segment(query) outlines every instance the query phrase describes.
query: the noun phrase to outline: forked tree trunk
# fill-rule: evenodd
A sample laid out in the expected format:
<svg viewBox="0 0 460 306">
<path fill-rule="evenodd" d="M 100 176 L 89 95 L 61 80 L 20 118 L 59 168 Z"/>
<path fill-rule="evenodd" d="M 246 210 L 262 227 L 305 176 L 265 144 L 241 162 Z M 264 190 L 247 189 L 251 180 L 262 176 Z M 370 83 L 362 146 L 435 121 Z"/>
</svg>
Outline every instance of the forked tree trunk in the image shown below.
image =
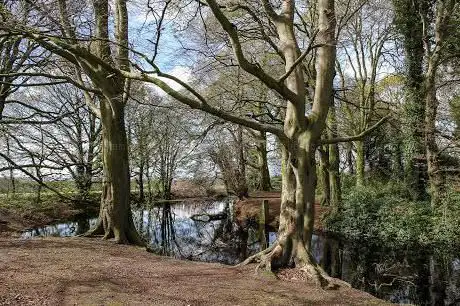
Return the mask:
<svg viewBox="0 0 460 306">
<path fill-rule="evenodd" d="M 89 236 L 103 233 L 105 239 L 114 238 L 117 243 L 128 244 L 145 245 L 135 228 L 130 207 L 130 181 L 127 134 L 125 128 L 125 115 L 126 95 L 129 90 L 129 85 L 123 77 L 115 74 L 108 68 L 96 61 L 80 61 L 81 65 L 96 87 L 100 89 L 102 93 L 99 97 L 100 118 L 102 126 L 102 151 L 103 173 L 102 193 L 99 217 L 95 228 L 84 235 Z M 115 0 L 115 36 L 117 43 L 115 50 L 116 56 L 112 57 L 112 49 L 108 42 L 109 38 L 109 0 L 94 0 L 93 4 L 96 30 L 94 35 L 98 39 L 95 44 L 95 49 L 97 57 L 110 65 L 115 65 L 124 70 L 129 70 L 128 25 L 128 18 L 126 0 Z"/>
<path fill-rule="evenodd" d="M 105 239 L 114 238 L 117 243 L 143 245 L 144 243 L 137 232 L 135 228 L 130 207 L 130 184 L 127 139 L 124 122 L 124 113 L 122 101 L 108 101 L 102 98 L 101 105 L 102 136 L 103 183 L 100 210 L 97 226 L 88 234 L 103 234 Z"/>
<path fill-rule="evenodd" d="M 243 264 L 257 259 L 261 261 L 259 267 L 271 271 L 277 268 L 294 266 L 304 272 L 319 284 L 323 286 L 335 286 L 336 281 L 332 280 L 316 262 L 311 253 L 310 247 L 312 238 L 315 214 L 316 166 L 315 153 L 317 144 L 324 129 L 330 101 L 333 97 L 332 87 L 334 75 L 335 51 L 335 25 L 334 0 L 318 0 L 319 24 L 318 40 L 322 45 L 317 52 L 317 70 L 315 93 L 312 109 L 312 114 L 305 118 L 305 92 L 303 72 L 298 65 L 286 79 L 286 84 L 291 91 L 297 94 L 299 101 L 288 101 L 287 105 L 284 129 L 287 139 L 283 140 L 282 184 L 280 222 L 277 240 L 271 247 L 247 259 Z M 293 29 L 294 1 L 283 1 L 282 16 L 274 17 L 286 61 L 286 72 L 290 69 L 300 55 Z"/>
<path fill-rule="evenodd" d="M 306 275 L 324 287 L 335 287 L 335 283 L 319 265 L 313 257 L 310 249 L 314 226 L 315 210 L 316 168 L 315 153 L 315 147 L 311 140 L 310 134 L 306 132 L 299 139 L 299 145 L 291 145 L 290 149 L 283 146 L 281 207 L 280 222 L 277 241 L 269 248 L 254 256 L 247 259 L 244 263 L 250 262 L 260 256 L 261 261 L 258 268 L 270 271 L 285 267 L 295 267 L 306 273 Z"/>
</svg>

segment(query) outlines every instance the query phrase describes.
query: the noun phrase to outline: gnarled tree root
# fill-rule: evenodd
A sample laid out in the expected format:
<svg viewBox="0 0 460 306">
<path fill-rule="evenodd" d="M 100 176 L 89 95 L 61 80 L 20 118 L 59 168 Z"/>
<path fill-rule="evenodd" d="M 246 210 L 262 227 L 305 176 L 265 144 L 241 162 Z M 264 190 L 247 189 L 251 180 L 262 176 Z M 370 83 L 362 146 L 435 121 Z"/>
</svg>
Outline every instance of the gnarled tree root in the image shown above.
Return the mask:
<svg viewBox="0 0 460 306">
<path fill-rule="evenodd" d="M 121 244 L 129 244 L 146 247 L 146 244 L 139 235 L 134 226 L 134 224 L 129 224 L 124 229 L 117 231 L 117 234 L 115 234 L 115 231 L 109 223 L 105 223 L 99 218 L 97 222 L 96 226 L 80 236 L 83 237 L 94 237 L 103 235 L 102 238 L 106 240 L 114 238 L 116 243 Z"/>
<path fill-rule="evenodd" d="M 351 285 L 344 281 L 329 276 L 319 265 L 315 263 L 311 256 L 308 258 L 300 258 L 302 259 L 293 258 L 296 263 L 295 267 L 292 269 L 297 269 L 303 273 L 304 273 L 305 277 L 324 289 L 329 290 L 337 289 L 342 286 L 345 287 L 351 287 Z M 282 247 L 279 243 L 275 243 L 270 247 L 256 254 L 249 257 L 244 261 L 236 266 L 239 267 L 252 263 L 259 263 L 256 267 L 256 273 L 270 273 L 276 276 L 276 272 L 273 268 L 273 262 L 282 256 L 283 251 Z"/>
<path fill-rule="evenodd" d="M 243 266 L 245 265 L 256 262 L 260 262 L 262 257 L 262 256 L 266 255 L 272 251 L 275 245 L 272 245 L 264 250 L 247 258 L 247 259 L 240 263 L 235 266 L 238 267 Z"/>
</svg>

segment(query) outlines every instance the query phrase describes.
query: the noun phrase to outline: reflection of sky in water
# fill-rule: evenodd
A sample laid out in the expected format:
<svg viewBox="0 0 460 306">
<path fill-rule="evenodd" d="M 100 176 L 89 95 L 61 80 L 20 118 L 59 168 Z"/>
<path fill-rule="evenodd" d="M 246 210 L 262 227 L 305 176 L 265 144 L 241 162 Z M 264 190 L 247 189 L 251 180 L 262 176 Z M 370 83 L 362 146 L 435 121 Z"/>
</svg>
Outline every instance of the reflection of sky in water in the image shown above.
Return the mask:
<svg viewBox="0 0 460 306">
<path fill-rule="evenodd" d="M 207 201 L 203 202 L 183 202 L 170 204 L 163 213 L 164 204 L 142 209 L 133 209 L 133 219 L 137 229 L 157 253 L 194 260 L 230 264 L 236 264 L 248 256 L 260 251 L 261 247 L 258 228 L 254 227 L 243 228 L 234 221 L 232 203 L 225 201 Z M 312 255 L 320 263 L 324 261 L 325 248 L 331 241 L 338 246 L 340 277 L 349 282 L 356 288 L 367 291 L 381 298 L 398 303 L 425 304 L 426 300 L 420 300 L 420 296 L 430 290 L 429 275 L 419 275 L 418 267 L 424 264 L 419 262 L 421 252 L 413 251 L 393 252 L 380 247 L 369 247 L 360 242 L 350 244 L 319 235 L 312 235 Z M 22 238 L 30 238 L 40 236 L 72 236 L 85 231 L 96 224 L 97 218 L 63 223 L 30 230 L 23 233 Z M 446 304 L 460 305 L 460 259 L 451 260 L 444 280 L 438 280 L 446 283 Z M 227 213 L 226 218 L 205 222 L 192 220 L 191 216 L 198 214 L 218 215 L 222 217 L 222 213 Z M 385 270 L 377 267 L 391 267 L 405 263 L 405 268 L 398 271 Z M 268 241 L 271 246 L 276 239 L 276 232 L 268 232 Z M 418 281 L 422 287 L 415 287 Z"/>
<path fill-rule="evenodd" d="M 58 237 L 68 237 L 78 235 L 76 234 L 82 231 L 79 231 L 82 225 L 77 221 L 75 222 L 61 223 L 47 226 L 38 228 L 31 229 L 24 232 L 21 236 L 21 238 L 26 239 L 36 237 L 45 237 L 49 236 Z M 89 227 L 96 226 L 97 218 L 90 218 L 89 221 Z M 86 231 L 87 226 L 88 225 L 84 225 Z M 87 221 L 86 219 L 82 221 Z"/>
</svg>

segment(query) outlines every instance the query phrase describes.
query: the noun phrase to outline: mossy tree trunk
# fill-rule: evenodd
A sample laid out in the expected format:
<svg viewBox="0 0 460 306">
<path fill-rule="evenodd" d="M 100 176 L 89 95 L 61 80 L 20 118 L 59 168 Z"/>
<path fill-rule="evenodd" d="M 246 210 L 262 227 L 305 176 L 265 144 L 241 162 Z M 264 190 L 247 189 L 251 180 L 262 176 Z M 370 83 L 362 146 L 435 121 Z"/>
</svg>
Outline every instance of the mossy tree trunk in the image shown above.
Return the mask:
<svg viewBox="0 0 460 306">
<path fill-rule="evenodd" d="M 451 33 L 448 27 L 456 25 L 456 21 L 451 22 L 453 16 L 458 10 L 458 3 L 454 0 L 447 0 L 445 1 L 436 2 L 434 9 L 435 15 L 433 27 L 434 37 L 433 46 L 426 46 L 425 51 L 425 56 L 427 60 L 427 68 L 424 77 L 425 111 L 424 125 L 425 141 L 425 150 L 427 165 L 427 169 L 430 186 L 431 204 L 433 209 L 441 205 L 442 201 L 445 196 L 446 189 L 445 182 L 445 173 L 441 167 L 439 158 L 440 152 L 436 141 L 437 135 L 436 125 L 439 102 L 437 98 L 437 88 L 436 83 L 438 71 L 446 52 L 444 48 Z M 425 29 L 424 38 L 426 39 L 431 34 Z"/>
<path fill-rule="evenodd" d="M 360 140 L 354 142 L 354 144 L 356 148 L 356 186 L 360 187 L 364 186 L 365 166 L 365 156 L 364 141 Z"/>
<path fill-rule="evenodd" d="M 423 81 L 424 46 L 423 37 L 423 20 L 419 17 L 427 15 L 429 5 L 427 0 L 394 0 L 395 14 L 395 21 L 397 29 L 403 36 L 403 43 L 405 54 L 406 80 L 405 84 L 407 89 L 404 107 L 404 116 L 403 125 L 404 141 L 403 145 L 404 149 L 405 169 L 405 179 L 412 196 L 416 200 L 420 200 L 426 197 L 426 158 L 423 145 L 424 141 L 424 133 L 423 122 L 425 114 L 425 107 L 422 95 Z M 414 12 L 419 12 L 419 14 L 406 14 L 411 11 Z"/>
</svg>

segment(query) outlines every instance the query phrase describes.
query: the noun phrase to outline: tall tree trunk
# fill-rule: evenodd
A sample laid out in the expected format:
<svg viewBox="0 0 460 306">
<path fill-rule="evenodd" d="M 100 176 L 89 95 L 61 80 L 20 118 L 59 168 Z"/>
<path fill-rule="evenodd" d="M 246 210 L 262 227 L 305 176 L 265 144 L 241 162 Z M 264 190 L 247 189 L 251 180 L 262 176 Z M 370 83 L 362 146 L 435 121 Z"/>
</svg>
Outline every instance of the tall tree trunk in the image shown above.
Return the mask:
<svg viewBox="0 0 460 306">
<path fill-rule="evenodd" d="M 287 101 L 284 130 L 287 137 L 283 142 L 282 183 L 280 222 L 277 240 L 270 248 L 246 260 L 248 262 L 258 257 L 262 259 L 259 267 L 270 271 L 274 268 L 289 266 L 293 264 L 323 286 L 332 285 L 331 279 L 316 262 L 311 253 L 311 242 L 315 215 L 316 167 L 315 153 L 317 144 L 324 129 L 330 102 L 333 97 L 332 87 L 334 75 L 335 51 L 335 25 L 334 0 L 318 0 L 319 26 L 318 40 L 323 44 L 317 50 L 316 85 L 311 116 L 305 117 L 305 105 L 306 95 L 302 68 L 297 65 L 286 79 L 286 86 L 299 97 L 298 101 Z M 286 61 L 286 72 L 290 70 L 300 55 L 293 28 L 294 6 L 294 1 L 283 1 L 282 14 L 273 18 L 280 38 L 281 45 Z"/>
<path fill-rule="evenodd" d="M 143 160 L 140 161 L 138 178 L 139 196 L 139 201 L 142 202 L 145 200 L 144 187 L 144 178 L 143 180 L 144 174 L 144 164 Z M 142 155 L 140 158 L 143 159 Z"/>
<path fill-rule="evenodd" d="M 342 199 L 341 191 L 340 170 L 340 160 L 339 147 L 337 143 L 335 144 L 330 144 L 328 150 L 329 148 L 329 172 L 330 204 L 333 210 L 337 210 L 340 206 Z M 331 103 L 331 107 L 329 110 L 328 119 L 329 130 L 328 128 L 327 134 L 330 139 L 337 137 L 337 126 L 336 111 L 335 106 L 334 99 L 332 99 Z"/>
<path fill-rule="evenodd" d="M 125 244 L 128 243 L 143 245 L 144 244 L 137 232 L 135 228 L 130 207 L 130 182 L 127 140 L 124 119 L 123 101 L 101 99 L 102 143 L 103 178 L 101 203 L 98 224 L 91 234 L 103 234 L 105 239 L 114 238 L 116 242 Z"/>
<path fill-rule="evenodd" d="M 258 155 L 259 177 L 260 181 L 259 186 L 262 191 L 270 191 L 272 188 L 270 180 L 270 175 L 268 166 L 267 151 L 267 140 L 265 132 L 260 132 L 259 134 L 257 146 L 256 145 Z"/>
<path fill-rule="evenodd" d="M 359 187 L 364 186 L 365 166 L 364 142 L 363 140 L 359 140 L 354 142 L 354 144 L 356 148 L 356 186 Z"/>
<path fill-rule="evenodd" d="M 320 151 L 320 162 L 319 175 L 320 183 L 322 190 L 321 195 L 321 199 L 320 201 L 321 205 L 328 206 L 330 205 L 331 190 L 330 189 L 330 182 L 329 178 L 330 176 L 329 172 L 330 168 L 329 161 L 329 150 L 328 145 L 324 145 L 322 149 L 318 150 Z"/>
<path fill-rule="evenodd" d="M 130 179 L 127 134 L 125 128 L 125 111 L 126 95 L 129 90 L 129 82 L 122 77 L 113 73 L 106 67 L 101 67 L 99 63 L 80 62 L 94 84 L 104 93 L 99 96 L 100 104 L 100 112 L 102 127 L 102 146 L 103 180 L 100 211 L 97 226 L 86 235 L 104 234 L 104 238 L 115 238 L 116 243 L 145 245 L 135 228 L 130 207 Z M 96 30 L 95 35 L 98 39 L 95 45 L 96 55 L 106 63 L 115 65 L 124 70 L 129 70 L 128 23 L 126 0 L 115 0 L 116 15 L 115 22 L 115 37 L 117 41 L 115 61 L 112 57 L 112 50 L 108 42 L 109 36 L 108 24 L 109 12 L 108 0 L 94 0 L 93 4 L 96 23 Z"/>
<path fill-rule="evenodd" d="M 416 200 L 426 198 L 426 159 L 423 145 L 424 139 L 424 130 L 422 126 L 425 115 L 425 107 L 424 102 L 420 97 L 423 85 L 423 70 L 424 54 L 423 35 L 424 29 L 421 17 L 424 19 L 428 11 L 428 1 L 424 0 L 393 0 L 396 16 L 396 24 L 398 31 L 403 35 L 403 43 L 405 54 L 406 78 L 406 86 L 407 90 L 404 108 L 404 119 L 403 123 L 404 143 L 404 149 L 406 181 L 413 198 Z M 418 14 L 407 14 L 407 12 L 418 12 Z"/>
<path fill-rule="evenodd" d="M 445 193 L 445 180 L 444 173 L 440 167 L 439 156 L 439 150 L 436 141 L 436 126 L 437 112 L 439 103 L 436 96 L 436 79 L 439 66 L 442 61 L 442 56 L 444 52 L 444 47 L 449 34 L 448 29 L 452 17 L 458 1 L 452 0 L 441 1 L 435 3 L 435 9 L 434 38 L 433 50 L 430 50 L 430 47 L 426 46 L 427 69 L 425 75 L 424 85 L 425 101 L 425 116 L 424 120 L 425 128 L 425 145 L 428 175 L 430 184 L 431 202 L 432 207 L 435 208 L 441 203 Z"/>
</svg>

